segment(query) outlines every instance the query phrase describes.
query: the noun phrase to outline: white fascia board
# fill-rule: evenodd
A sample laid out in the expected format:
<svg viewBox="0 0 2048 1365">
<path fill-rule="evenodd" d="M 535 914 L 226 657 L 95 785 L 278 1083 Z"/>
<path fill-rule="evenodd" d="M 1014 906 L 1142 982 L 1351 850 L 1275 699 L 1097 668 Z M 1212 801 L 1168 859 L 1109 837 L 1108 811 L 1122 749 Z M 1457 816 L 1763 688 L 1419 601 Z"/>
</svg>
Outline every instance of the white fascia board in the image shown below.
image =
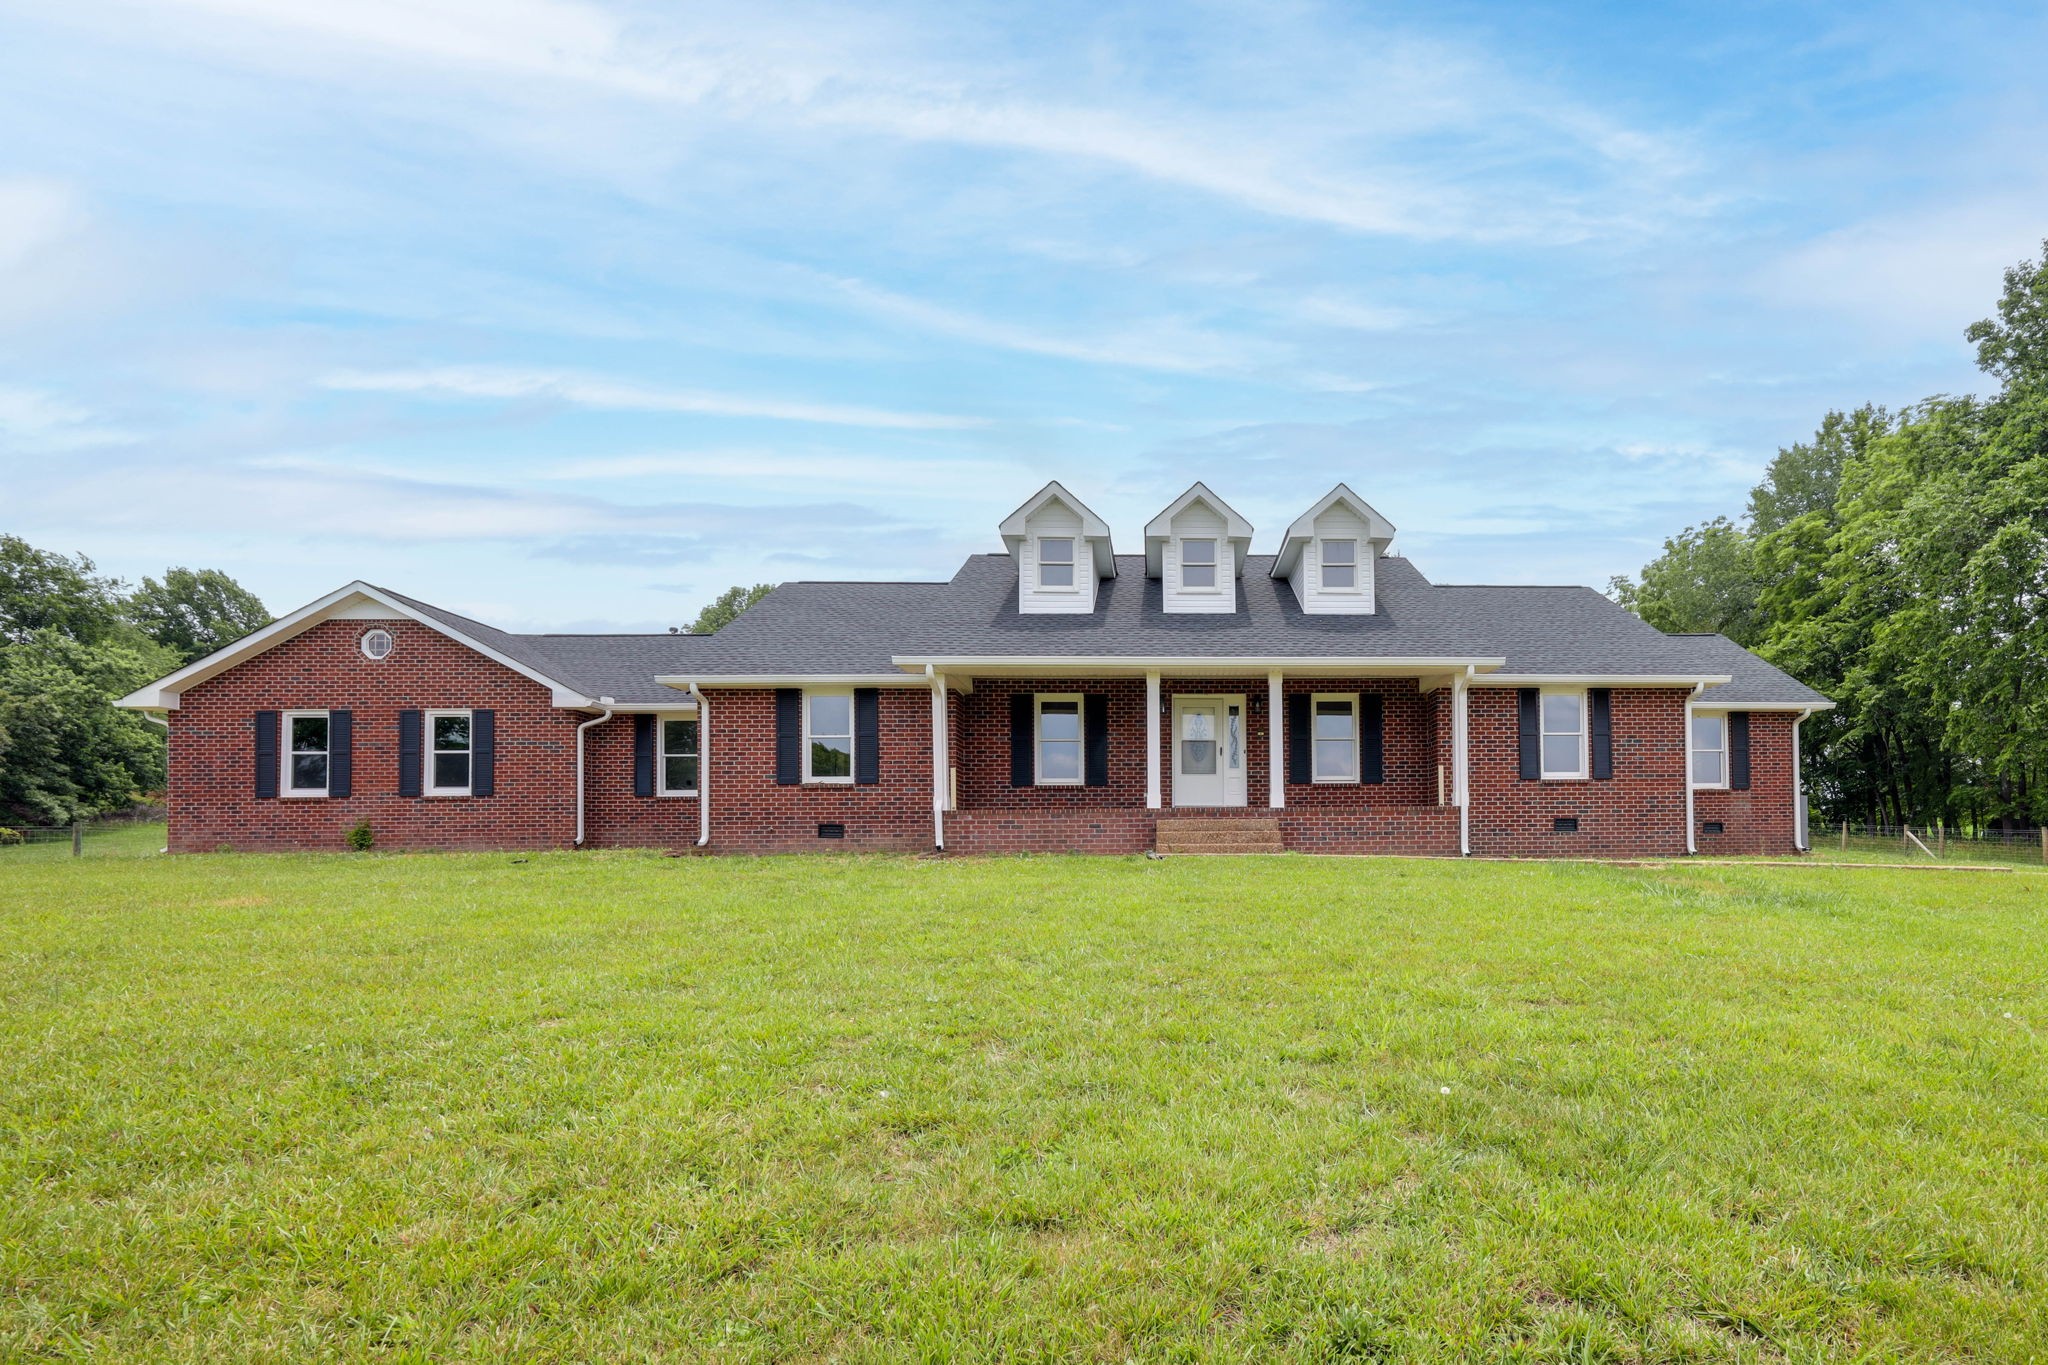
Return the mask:
<svg viewBox="0 0 2048 1365">
<path fill-rule="evenodd" d="M 643 714 L 664 715 L 694 715 L 698 708 L 694 701 L 674 703 L 620 703 L 598 700 L 573 708 L 593 712 L 608 711 L 615 715 L 626 716 Z"/>
<path fill-rule="evenodd" d="M 340 613 L 337 609 L 355 599 L 366 599 L 387 610 L 393 618 L 414 621 L 551 690 L 552 705 L 564 708 L 580 708 L 595 705 L 594 699 L 400 603 L 372 585 L 358 580 L 309 603 L 260 629 L 112 703 L 118 708 L 138 710 L 177 710 L 183 689 L 202 683 Z"/>
<path fill-rule="evenodd" d="M 1621 687 L 1710 687 L 1729 683 L 1730 675 L 1533 674 L 1513 675 L 1494 673 L 1475 677 L 1470 682 L 1475 686 L 1515 687 L 1576 686 Z"/>
<path fill-rule="evenodd" d="M 900 674 L 845 674 L 823 675 L 798 674 L 702 675 L 662 675 L 653 679 L 657 684 L 685 691 L 694 686 L 701 688 L 798 687 L 836 687 L 859 686 L 892 687 L 913 686 L 929 687 L 929 680 L 920 672 L 916 677 Z"/>
<path fill-rule="evenodd" d="M 1735 701 L 1715 701 L 1709 693 L 1703 693 L 1700 700 L 1713 703 L 1698 709 L 1756 712 L 1811 713 L 1835 709 L 1837 704 L 1831 701 L 1750 703 Z"/>
<path fill-rule="evenodd" d="M 1499 668 L 1506 661 L 1499 657 L 1424 658 L 1301 656 L 978 656 L 926 657 L 894 656 L 891 661 L 907 671 L 915 670 L 919 676 L 927 665 L 943 670 L 961 670 L 990 676 L 1000 671 L 1065 675 L 1143 674 L 1149 671 L 1175 671 L 1199 677 L 1238 673 L 1263 674 L 1276 670 L 1301 676 L 1333 676 L 1382 674 L 1405 676 L 1418 672 Z"/>
</svg>

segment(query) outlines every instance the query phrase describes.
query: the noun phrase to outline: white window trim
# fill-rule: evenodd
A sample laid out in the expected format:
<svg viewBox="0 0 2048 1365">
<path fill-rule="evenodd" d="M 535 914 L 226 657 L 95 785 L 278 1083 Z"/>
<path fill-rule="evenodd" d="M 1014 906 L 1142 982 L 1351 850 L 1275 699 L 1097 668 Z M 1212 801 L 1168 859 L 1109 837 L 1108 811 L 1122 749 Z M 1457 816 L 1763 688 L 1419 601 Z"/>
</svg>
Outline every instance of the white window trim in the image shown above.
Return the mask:
<svg viewBox="0 0 2048 1365">
<path fill-rule="evenodd" d="M 1590 720 L 1590 698 L 1587 690 L 1563 688 L 1540 689 L 1538 706 L 1539 754 L 1539 765 L 1542 781 L 1590 781 L 1590 757 L 1589 742 Z M 1545 728 L 1543 698 L 1553 696 L 1575 696 L 1579 703 L 1578 756 L 1578 770 L 1569 772 L 1553 772 L 1548 769 L 1546 755 L 1548 745 L 1543 742 L 1553 734 L 1561 735 L 1568 732 L 1551 732 Z"/>
<path fill-rule="evenodd" d="M 1338 693 L 1334 694 L 1312 694 L 1310 700 L 1310 733 L 1309 737 L 1312 783 L 1320 785 L 1360 785 L 1363 774 L 1356 771 L 1350 776 L 1326 776 L 1320 773 L 1317 760 L 1318 740 L 1315 723 L 1320 705 L 1325 702 L 1346 704 L 1351 720 L 1351 742 L 1356 756 L 1360 737 L 1357 693 Z M 1355 770 L 1359 767 L 1359 759 L 1354 755 L 1353 764 Z"/>
<path fill-rule="evenodd" d="M 282 796 L 294 799 L 323 799 L 328 797 L 332 779 L 333 741 L 331 712 L 324 710 L 296 710 L 283 712 L 280 717 L 279 791 Z M 328 782 L 319 789 L 299 789 L 292 786 L 292 763 L 291 732 L 293 718 L 321 717 L 328 725 L 327 746 L 324 753 L 328 761 Z"/>
<path fill-rule="evenodd" d="M 1081 578 L 1082 538 L 1078 535 L 1063 535 L 1041 535 L 1036 538 L 1037 587 L 1040 592 L 1080 592 Z M 1047 562 L 1044 555 L 1045 542 L 1051 539 L 1059 539 L 1069 543 L 1072 560 L 1053 562 L 1071 565 L 1073 582 L 1065 585 L 1047 584 L 1044 579 L 1044 567 Z"/>
<path fill-rule="evenodd" d="M 855 715 L 854 691 L 850 688 L 806 688 L 803 693 L 803 780 L 805 784 L 828 785 L 853 785 L 858 762 L 857 719 Z M 811 770 L 812 750 L 812 698 L 823 696 L 843 696 L 847 698 L 848 730 L 845 736 L 849 745 L 849 772 L 844 776 L 814 776 Z"/>
<path fill-rule="evenodd" d="M 691 718 L 656 715 L 655 720 L 655 735 L 656 789 L 658 797 L 695 797 L 698 792 L 698 787 L 672 788 L 667 783 L 667 761 L 671 756 L 666 747 L 667 726 L 673 720 Z M 701 725 L 698 731 L 698 751 L 692 754 L 675 756 L 689 756 L 697 759 L 699 767 L 699 784 L 702 780 Z"/>
<path fill-rule="evenodd" d="M 1317 541 L 1318 590 L 1329 593 L 1356 595 L 1362 593 L 1360 540 L 1354 536 L 1319 537 Z M 1352 559 L 1349 567 L 1352 572 L 1353 581 L 1350 587 L 1337 587 L 1329 585 L 1327 579 L 1328 561 L 1326 547 L 1332 540 L 1347 540 L 1352 545 Z"/>
<path fill-rule="evenodd" d="M 1034 694 L 1033 721 L 1033 779 L 1036 786 L 1071 787 L 1085 786 L 1087 763 L 1086 708 L 1082 694 L 1054 694 Z M 1049 703 L 1073 703 L 1076 707 L 1077 731 L 1079 735 L 1077 775 L 1074 779 L 1050 779 L 1044 776 L 1042 722 L 1045 705 Z"/>
<path fill-rule="evenodd" d="M 467 797 L 472 796 L 476 764 L 474 713 L 468 709 L 436 709 L 423 712 L 422 719 L 422 793 L 428 797 Z M 435 782 L 436 754 L 434 739 L 434 723 L 437 717 L 460 716 L 467 718 L 469 723 L 469 745 L 463 752 L 468 754 L 470 782 L 459 787 L 442 787 Z"/>
<path fill-rule="evenodd" d="M 1690 761 L 1696 769 L 1698 756 L 1703 752 L 1717 752 L 1721 757 L 1722 781 L 1709 783 L 1697 781 L 1693 773 L 1689 772 L 1694 790 L 1728 790 L 1730 786 L 1730 760 L 1728 740 L 1728 713 L 1724 711 L 1692 711 L 1692 719 L 1713 719 L 1719 724 L 1720 742 L 1716 748 L 1702 748 L 1694 736 L 1692 740 Z"/>
<path fill-rule="evenodd" d="M 1180 570 L 1180 590 L 1185 593 L 1204 594 L 1219 594 L 1223 589 L 1224 576 L 1222 572 L 1222 538 L 1215 536 L 1180 537 L 1176 543 L 1176 556 Z M 1195 586 L 1188 584 L 1186 577 L 1188 562 L 1186 558 L 1186 545 L 1191 540 L 1200 540 L 1210 544 L 1212 558 L 1207 564 L 1214 572 L 1216 581 L 1208 586 Z"/>
</svg>

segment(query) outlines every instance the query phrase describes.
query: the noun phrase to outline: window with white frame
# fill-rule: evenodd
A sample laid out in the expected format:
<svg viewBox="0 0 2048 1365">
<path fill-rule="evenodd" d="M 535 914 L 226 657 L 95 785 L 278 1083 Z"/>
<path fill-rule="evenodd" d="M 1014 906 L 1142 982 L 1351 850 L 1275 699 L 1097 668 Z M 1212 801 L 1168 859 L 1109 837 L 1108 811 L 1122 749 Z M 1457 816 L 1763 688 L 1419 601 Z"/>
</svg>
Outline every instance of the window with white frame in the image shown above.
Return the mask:
<svg viewBox="0 0 2048 1365">
<path fill-rule="evenodd" d="M 430 796 L 468 796 L 471 791 L 473 763 L 473 730 L 471 713 L 466 710 L 454 711 L 428 711 L 425 716 L 428 739 L 426 794 Z"/>
<path fill-rule="evenodd" d="M 1079 695 L 1037 695 L 1036 700 L 1036 782 L 1040 785 L 1081 785 L 1084 779 L 1082 701 Z"/>
<path fill-rule="evenodd" d="M 659 759 L 660 795 L 693 795 L 697 792 L 699 751 L 697 720 L 663 718 L 659 726 L 660 750 Z"/>
<path fill-rule="evenodd" d="M 288 797 L 324 797 L 328 795 L 330 762 L 330 720 L 327 711 L 287 712 L 283 717 L 287 742 L 282 755 L 281 790 Z"/>
<path fill-rule="evenodd" d="M 1544 779 L 1581 779 L 1587 775 L 1586 694 L 1582 691 L 1545 691 L 1540 695 L 1541 755 L 1542 775 Z"/>
<path fill-rule="evenodd" d="M 1315 783 L 1354 783 L 1359 782 L 1357 700 L 1355 695 L 1319 695 L 1312 698 L 1312 778 Z"/>
<path fill-rule="evenodd" d="M 1728 780 L 1726 729 L 1726 716 L 1722 713 L 1695 713 L 1692 718 L 1692 737 L 1693 743 L 1692 778 L 1694 786 L 1708 788 L 1726 787 Z"/>
<path fill-rule="evenodd" d="M 851 783 L 853 779 L 853 696 L 850 690 L 837 691 L 810 691 L 805 694 L 805 781 L 821 783 Z"/>
<path fill-rule="evenodd" d="M 1180 555 L 1182 587 L 1195 590 L 1213 590 L 1217 585 L 1217 541 L 1212 538 L 1182 539 Z"/>
<path fill-rule="evenodd" d="M 1322 589 L 1333 591 L 1355 591 L 1357 587 L 1357 540 L 1348 538 L 1321 540 Z"/>
<path fill-rule="evenodd" d="M 1071 537 L 1042 537 L 1038 542 L 1039 585 L 1043 588 L 1072 588 L 1076 585 L 1075 572 L 1075 539 Z"/>
</svg>

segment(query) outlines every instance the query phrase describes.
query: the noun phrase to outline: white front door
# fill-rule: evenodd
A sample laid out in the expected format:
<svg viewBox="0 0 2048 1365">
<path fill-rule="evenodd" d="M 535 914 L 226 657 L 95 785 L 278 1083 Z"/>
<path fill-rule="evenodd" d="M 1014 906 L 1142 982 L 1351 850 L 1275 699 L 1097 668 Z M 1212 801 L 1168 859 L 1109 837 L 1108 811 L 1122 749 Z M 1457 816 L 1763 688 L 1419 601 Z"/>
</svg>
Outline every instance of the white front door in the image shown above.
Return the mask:
<svg viewBox="0 0 2048 1365">
<path fill-rule="evenodd" d="M 1176 697 L 1172 715 L 1172 790 L 1174 806 L 1240 807 L 1245 804 L 1245 779 L 1244 704 L 1242 698 Z"/>
</svg>

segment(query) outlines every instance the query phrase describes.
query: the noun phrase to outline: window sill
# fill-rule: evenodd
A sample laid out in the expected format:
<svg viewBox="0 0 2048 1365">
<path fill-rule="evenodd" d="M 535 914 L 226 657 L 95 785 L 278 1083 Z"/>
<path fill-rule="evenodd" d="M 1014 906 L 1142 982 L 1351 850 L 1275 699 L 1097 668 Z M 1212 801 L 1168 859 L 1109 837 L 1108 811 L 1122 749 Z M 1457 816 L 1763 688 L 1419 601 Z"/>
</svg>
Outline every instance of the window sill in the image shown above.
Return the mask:
<svg viewBox="0 0 2048 1365">
<path fill-rule="evenodd" d="M 444 791 L 427 791 L 422 794 L 422 799 L 435 800 L 468 799 L 474 794 L 468 790 L 455 791 L 451 790 Z"/>
<path fill-rule="evenodd" d="M 691 790 L 669 791 L 662 791 L 657 794 L 657 799 L 686 799 L 698 797 L 698 790 L 692 789 Z"/>
<path fill-rule="evenodd" d="M 287 791 L 279 793 L 281 798 L 295 800 L 313 800 L 328 799 L 329 794 L 326 790 L 318 791 L 301 791 Z"/>
<path fill-rule="evenodd" d="M 1564 783 L 1587 782 L 1592 780 L 1587 774 L 1571 774 L 1567 775 L 1545 774 L 1538 780 L 1549 783 Z"/>
<path fill-rule="evenodd" d="M 812 778 L 806 777 L 800 785 L 815 787 L 841 787 L 855 785 L 852 778 Z"/>
<path fill-rule="evenodd" d="M 1309 785 L 1314 786 L 1354 786 L 1363 785 L 1360 778 L 1318 777 L 1313 779 Z"/>
</svg>

